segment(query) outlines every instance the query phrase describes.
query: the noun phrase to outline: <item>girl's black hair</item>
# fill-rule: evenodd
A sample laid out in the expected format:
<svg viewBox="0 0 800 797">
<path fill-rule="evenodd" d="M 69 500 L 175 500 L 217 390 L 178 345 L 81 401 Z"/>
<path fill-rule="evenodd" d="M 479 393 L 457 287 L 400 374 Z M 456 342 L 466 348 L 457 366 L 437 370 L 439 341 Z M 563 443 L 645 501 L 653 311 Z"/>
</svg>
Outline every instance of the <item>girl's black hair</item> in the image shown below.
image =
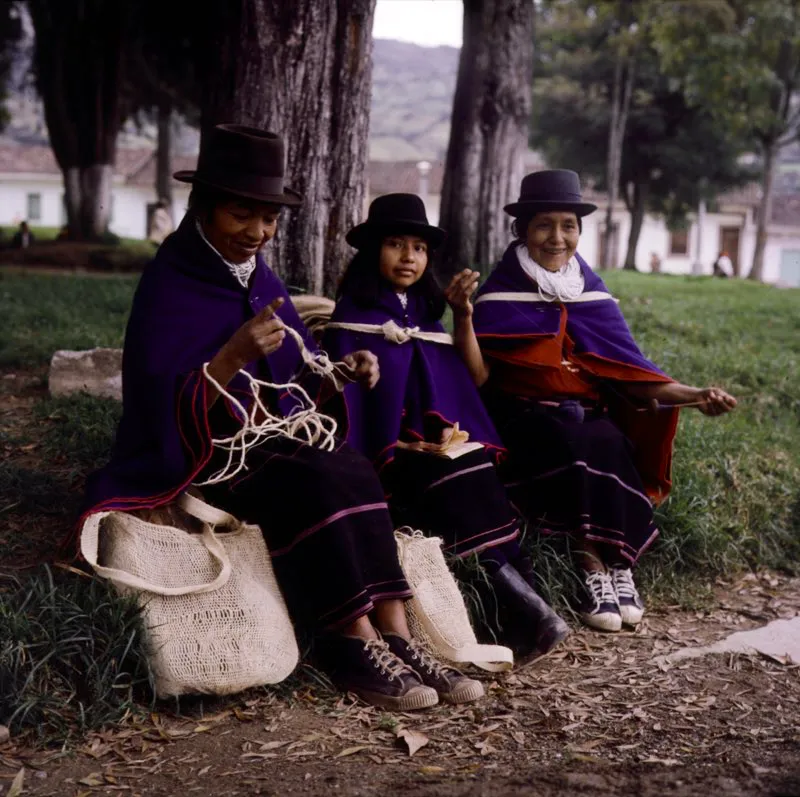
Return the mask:
<svg viewBox="0 0 800 797">
<path fill-rule="evenodd" d="M 525 215 L 521 215 L 515 218 L 511 226 L 511 230 L 516 240 L 524 242 L 527 237 L 527 230 L 529 225 L 532 220 L 538 213 L 549 212 L 548 210 L 538 210 L 540 211 L 530 212 Z M 579 233 L 582 233 L 582 219 L 576 213 L 577 224 L 579 229 Z M 558 208 L 553 208 L 550 210 L 558 210 Z"/>
<path fill-rule="evenodd" d="M 379 264 L 382 242 L 381 238 L 376 238 L 357 252 L 348 265 L 341 279 L 336 296 L 337 300 L 346 296 L 354 301 L 359 307 L 366 308 L 373 307 L 378 301 L 381 289 L 389 283 L 381 276 Z M 429 252 L 427 266 L 421 278 L 409 288 L 409 293 L 423 297 L 426 305 L 426 320 L 437 321 L 441 319 L 446 306 L 444 294 L 433 273 L 432 253 Z"/>
</svg>

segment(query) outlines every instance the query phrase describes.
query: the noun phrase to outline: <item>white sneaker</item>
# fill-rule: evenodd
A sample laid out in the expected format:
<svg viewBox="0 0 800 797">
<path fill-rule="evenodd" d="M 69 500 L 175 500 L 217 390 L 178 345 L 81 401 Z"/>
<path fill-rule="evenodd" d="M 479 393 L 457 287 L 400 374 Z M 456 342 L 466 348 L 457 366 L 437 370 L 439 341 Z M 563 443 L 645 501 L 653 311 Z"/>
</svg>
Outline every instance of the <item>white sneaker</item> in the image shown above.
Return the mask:
<svg viewBox="0 0 800 797">
<path fill-rule="evenodd" d="M 641 622 L 644 611 L 644 606 L 633 579 L 631 568 L 620 568 L 616 567 L 611 569 L 611 575 L 623 624 L 631 626 L 636 626 Z"/>
<path fill-rule="evenodd" d="M 579 610 L 579 615 L 583 623 L 594 629 L 609 632 L 621 631 L 622 621 L 619 604 L 614 587 L 611 574 L 604 571 L 583 571 L 584 597 Z"/>
</svg>

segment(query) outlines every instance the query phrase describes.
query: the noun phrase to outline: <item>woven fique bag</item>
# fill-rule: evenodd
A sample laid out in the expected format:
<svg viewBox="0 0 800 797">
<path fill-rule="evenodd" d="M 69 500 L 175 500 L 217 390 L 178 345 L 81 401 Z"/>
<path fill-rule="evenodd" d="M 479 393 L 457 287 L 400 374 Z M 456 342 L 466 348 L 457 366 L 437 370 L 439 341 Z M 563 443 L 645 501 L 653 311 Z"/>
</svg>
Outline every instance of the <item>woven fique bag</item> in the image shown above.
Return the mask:
<svg viewBox="0 0 800 797">
<path fill-rule="evenodd" d="M 280 682 L 294 670 L 300 656 L 287 608 L 278 586 L 260 527 L 241 523 L 232 516 L 186 494 L 179 501 L 181 508 L 202 522 L 202 533 L 196 535 L 174 526 L 153 524 L 125 512 L 96 513 L 88 518 L 81 532 L 81 553 L 98 575 L 108 579 L 123 593 L 135 594 L 143 612 L 147 645 L 158 697 L 195 693 L 225 695 L 255 686 Z"/>
<path fill-rule="evenodd" d="M 406 527 L 395 531 L 399 561 L 414 596 L 406 604 L 406 614 L 412 635 L 432 653 L 455 664 L 470 663 L 477 667 L 492 672 L 507 671 L 513 666 L 513 652 L 505 646 L 479 644 L 471 624 L 464 599 L 443 555 L 441 538 L 427 537 L 421 532 Z"/>
</svg>

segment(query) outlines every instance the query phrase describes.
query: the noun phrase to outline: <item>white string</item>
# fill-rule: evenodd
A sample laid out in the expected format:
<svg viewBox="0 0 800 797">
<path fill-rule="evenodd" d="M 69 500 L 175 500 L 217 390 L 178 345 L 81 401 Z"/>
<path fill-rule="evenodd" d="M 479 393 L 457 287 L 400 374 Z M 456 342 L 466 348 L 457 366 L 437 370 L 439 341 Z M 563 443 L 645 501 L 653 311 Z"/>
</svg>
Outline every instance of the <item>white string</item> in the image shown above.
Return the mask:
<svg viewBox="0 0 800 797">
<path fill-rule="evenodd" d="M 237 372 L 247 378 L 253 399 L 249 412 L 244 405 L 211 376 L 206 362 L 203 366 L 203 374 L 212 386 L 239 411 L 242 426 L 234 435 L 223 438 L 212 438 L 212 447 L 228 451 L 226 464 L 206 480 L 194 484 L 199 487 L 217 484 L 231 479 L 247 468 L 246 453 L 253 447 L 273 438 L 283 437 L 328 451 L 335 450 L 337 425 L 333 418 L 320 412 L 306 390 L 294 380 L 283 385 L 259 380 L 243 369 Z M 344 363 L 333 363 L 325 352 L 309 352 L 300 334 L 288 325 L 285 330 L 297 343 L 304 363 L 312 372 L 331 380 L 339 393 L 346 384 L 353 381 L 350 368 Z M 298 401 L 298 407 L 285 417 L 271 413 L 261 398 L 262 387 L 287 393 Z"/>
<path fill-rule="evenodd" d="M 386 340 L 392 343 L 402 344 L 414 339 L 448 345 L 452 345 L 453 341 L 452 336 L 447 333 L 439 332 L 422 332 L 418 326 L 410 327 L 400 327 L 394 320 L 390 319 L 382 325 L 362 323 L 336 322 L 330 322 L 326 325 L 326 329 L 340 329 L 351 331 L 383 335 Z"/>
</svg>

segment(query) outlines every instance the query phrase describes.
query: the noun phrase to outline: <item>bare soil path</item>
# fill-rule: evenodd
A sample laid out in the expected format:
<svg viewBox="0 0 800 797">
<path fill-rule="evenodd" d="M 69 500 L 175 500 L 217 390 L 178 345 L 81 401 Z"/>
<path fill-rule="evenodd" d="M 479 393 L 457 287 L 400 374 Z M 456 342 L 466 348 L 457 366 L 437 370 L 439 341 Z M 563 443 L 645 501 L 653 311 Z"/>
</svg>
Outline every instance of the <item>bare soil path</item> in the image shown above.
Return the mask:
<svg viewBox="0 0 800 797">
<path fill-rule="evenodd" d="M 10 743 L 0 748 L 0 782 L 7 792 L 13 777 L 25 766 L 24 795 L 281 795 L 285 794 L 379 796 L 579 795 L 800 795 L 800 667 L 763 657 L 711 656 L 660 669 L 652 660 L 686 645 L 708 644 L 730 633 L 800 613 L 800 581 L 762 573 L 716 587 L 714 606 L 707 611 L 688 612 L 666 609 L 651 613 L 637 633 L 607 636 L 576 630 L 562 650 L 515 673 L 486 679 L 489 697 L 475 707 L 439 707 L 423 713 L 389 715 L 327 691 L 310 680 L 290 694 L 251 692 L 236 699 L 198 705 L 189 717 L 170 714 L 169 707 L 91 736 L 79 750 L 70 754 L 25 750 Z M 397 731 L 415 731 L 412 740 L 428 740 L 412 757 Z"/>
</svg>

